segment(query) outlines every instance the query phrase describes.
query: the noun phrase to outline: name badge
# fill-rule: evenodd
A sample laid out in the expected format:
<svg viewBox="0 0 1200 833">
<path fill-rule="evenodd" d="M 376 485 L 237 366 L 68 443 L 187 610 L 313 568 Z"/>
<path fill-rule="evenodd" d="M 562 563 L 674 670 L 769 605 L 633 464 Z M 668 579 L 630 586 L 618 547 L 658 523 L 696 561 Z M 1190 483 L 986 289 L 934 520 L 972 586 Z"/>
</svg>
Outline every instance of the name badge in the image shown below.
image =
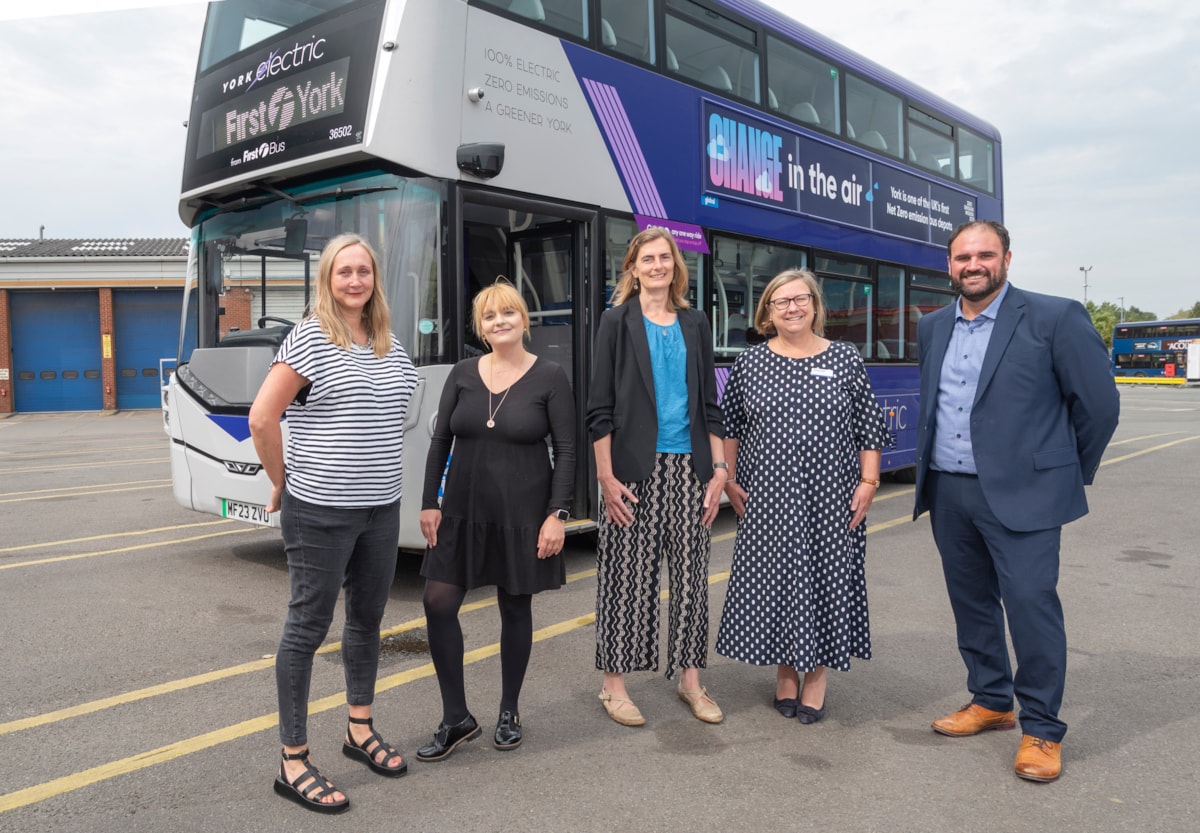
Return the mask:
<svg viewBox="0 0 1200 833">
<path fill-rule="evenodd" d="M 833 378 L 834 374 L 833 370 L 828 368 L 813 367 L 811 370 L 811 375 L 827 378 Z"/>
</svg>

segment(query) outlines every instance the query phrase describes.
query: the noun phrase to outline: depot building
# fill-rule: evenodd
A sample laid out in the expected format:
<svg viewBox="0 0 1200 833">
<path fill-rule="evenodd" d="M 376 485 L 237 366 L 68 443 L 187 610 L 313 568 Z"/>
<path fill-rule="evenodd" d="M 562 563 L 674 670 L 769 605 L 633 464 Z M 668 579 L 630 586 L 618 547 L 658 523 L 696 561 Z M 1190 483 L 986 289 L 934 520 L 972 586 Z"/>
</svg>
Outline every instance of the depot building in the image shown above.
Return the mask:
<svg viewBox="0 0 1200 833">
<path fill-rule="evenodd" d="M 182 299 L 188 257 L 188 242 L 185 238 L 153 239 L 0 239 L 0 413 L 136 409 L 161 407 L 160 388 L 174 365 L 178 349 Z"/>
</svg>

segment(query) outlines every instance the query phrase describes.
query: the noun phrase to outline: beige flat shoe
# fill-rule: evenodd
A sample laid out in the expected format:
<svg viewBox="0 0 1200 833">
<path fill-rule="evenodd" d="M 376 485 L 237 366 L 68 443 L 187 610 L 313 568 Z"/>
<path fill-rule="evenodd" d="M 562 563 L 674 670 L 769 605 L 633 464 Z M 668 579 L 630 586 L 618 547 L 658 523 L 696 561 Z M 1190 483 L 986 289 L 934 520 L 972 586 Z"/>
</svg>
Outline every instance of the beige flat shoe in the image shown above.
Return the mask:
<svg viewBox="0 0 1200 833">
<path fill-rule="evenodd" d="M 724 717 L 722 711 L 703 686 L 697 690 L 688 690 L 683 688 L 681 684 L 677 689 L 678 698 L 689 705 L 694 716 L 700 720 L 708 723 L 715 724 L 722 722 Z"/>
<path fill-rule="evenodd" d="M 626 698 L 616 697 L 602 690 L 598 696 L 602 703 L 606 712 L 611 719 L 621 725 L 633 727 L 645 725 L 646 720 L 637 707 L 632 701 Z"/>
</svg>

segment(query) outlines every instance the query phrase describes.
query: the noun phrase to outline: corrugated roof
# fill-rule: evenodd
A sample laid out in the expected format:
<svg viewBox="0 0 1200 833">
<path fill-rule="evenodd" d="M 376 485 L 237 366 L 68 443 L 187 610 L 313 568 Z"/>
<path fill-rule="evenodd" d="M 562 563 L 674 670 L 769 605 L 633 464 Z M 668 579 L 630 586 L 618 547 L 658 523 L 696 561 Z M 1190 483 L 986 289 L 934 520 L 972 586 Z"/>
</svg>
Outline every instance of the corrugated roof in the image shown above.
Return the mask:
<svg viewBox="0 0 1200 833">
<path fill-rule="evenodd" d="M 74 239 L 0 239 L 0 258 L 145 257 L 173 257 L 186 256 L 188 252 L 188 238 L 83 238 Z"/>
</svg>

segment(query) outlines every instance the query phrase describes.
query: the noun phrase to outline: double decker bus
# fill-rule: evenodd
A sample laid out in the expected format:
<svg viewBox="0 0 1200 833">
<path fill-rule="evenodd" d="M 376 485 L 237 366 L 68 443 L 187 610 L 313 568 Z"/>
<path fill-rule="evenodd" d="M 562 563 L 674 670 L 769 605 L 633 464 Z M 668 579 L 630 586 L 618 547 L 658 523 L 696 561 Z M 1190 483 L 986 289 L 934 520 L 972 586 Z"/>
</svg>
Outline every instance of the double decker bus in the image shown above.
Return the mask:
<svg viewBox="0 0 1200 833">
<path fill-rule="evenodd" d="M 1200 319 L 1178 319 L 1174 320 L 1123 322 L 1114 325 L 1112 344 L 1112 362 L 1114 377 L 1160 377 L 1176 378 L 1181 381 L 1199 376 L 1197 364 L 1200 360 Z M 1193 357 L 1189 363 L 1189 351 Z"/>
<path fill-rule="evenodd" d="M 262 510 L 270 489 L 248 436 L 247 411 L 284 334 L 309 308 L 315 259 L 328 239 L 345 230 L 364 234 L 382 255 L 379 285 L 391 305 L 394 330 L 418 366 L 421 379 L 406 420 L 401 548 L 424 546 L 416 522 L 425 456 L 442 385 L 452 364 L 483 349 L 470 331 L 469 300 L 501 274 L 518 286 L 532 313 L 530 350 L 565 367 L 578 400 L 578 447 L 588 449 L 584 420 L 593 333 L 614 287 L 629 238 L 648 224 L 670 228 L 689 262 L 690 300 L 711 318 L 719 387 L 755 332 L 747 327 L 766 282 L 784 268 L 805 267 L 819 275 L 828 307 L 826 336 L 855 343 L 863 355 L 895 441 L 884 453 L 885 471 L 913 465 L 917 408 L 916 329 L 920 316 L 953 301 L 944 252 L 950 231 L 966 219 L 1002 219 L 1000 138 L 994 127 L 754 0 L 226 0 L 209 6 L 198 64 L 178 209 L 192 239 L 177 368 L 163 393 L 176 499 L 192 509 L 264 524 L 278 523 Z M 580 465 L 573 513 L 576 529 L 591 524 L 599 509 L 593 467 Z"/>
</svg>

